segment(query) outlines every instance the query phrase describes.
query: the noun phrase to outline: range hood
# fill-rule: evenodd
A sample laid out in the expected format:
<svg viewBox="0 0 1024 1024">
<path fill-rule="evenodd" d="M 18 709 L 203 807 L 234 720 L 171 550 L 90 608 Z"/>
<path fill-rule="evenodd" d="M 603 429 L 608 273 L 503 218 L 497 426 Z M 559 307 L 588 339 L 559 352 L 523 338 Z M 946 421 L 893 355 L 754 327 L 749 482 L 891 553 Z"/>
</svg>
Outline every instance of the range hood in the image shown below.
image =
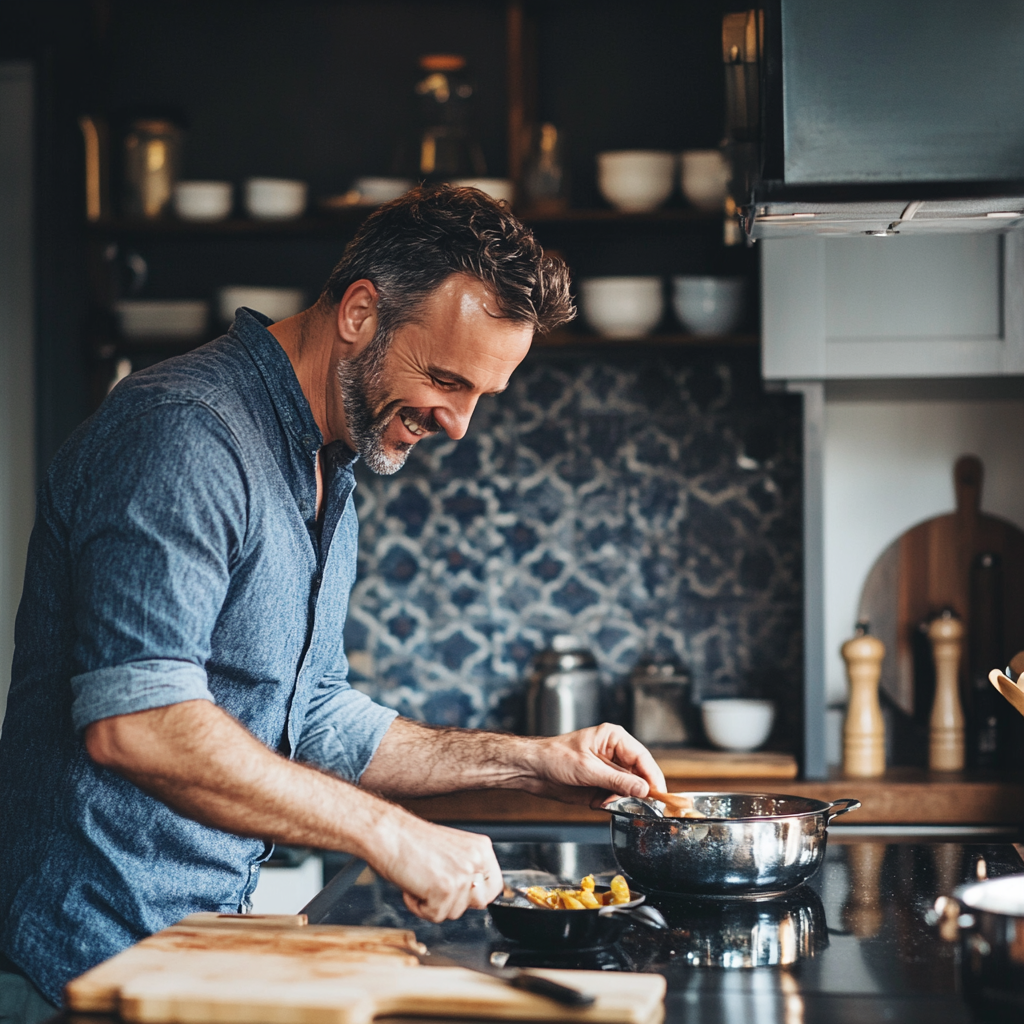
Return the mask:
<svg viewBox="0 0 1024 1024">
<path fill-rule="evenodd" d="M 762 8 L 723 18 L 728 150 L 733 166 L 732 197 L 748 238 L 777 238 L 811 234 L 888 236 L 902 234 L 999 232 L 1024 228 L 1024 4 L 1017 0 L 987 0 L 982 6 L 955 0 L 863 0 L 767 0 Z"/>
</svg>

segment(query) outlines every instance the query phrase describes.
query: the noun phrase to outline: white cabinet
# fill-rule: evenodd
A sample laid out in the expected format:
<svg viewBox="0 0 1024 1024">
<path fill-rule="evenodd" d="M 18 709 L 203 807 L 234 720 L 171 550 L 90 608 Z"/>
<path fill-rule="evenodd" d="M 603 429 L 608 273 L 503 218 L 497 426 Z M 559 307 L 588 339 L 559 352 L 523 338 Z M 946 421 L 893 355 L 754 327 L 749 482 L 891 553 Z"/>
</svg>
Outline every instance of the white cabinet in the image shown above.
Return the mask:
<svg viewBox="0 0 1024 1024">
<path fill-rule="evenodd" d="M 886 237 L 807 237 L 767 240 L 762 243 L 763 372 L 766 380 L 809 380 L 895 378 L 986 377 L 1024 373 L 1024 231 L 1004 234 Z"/>
</svg>

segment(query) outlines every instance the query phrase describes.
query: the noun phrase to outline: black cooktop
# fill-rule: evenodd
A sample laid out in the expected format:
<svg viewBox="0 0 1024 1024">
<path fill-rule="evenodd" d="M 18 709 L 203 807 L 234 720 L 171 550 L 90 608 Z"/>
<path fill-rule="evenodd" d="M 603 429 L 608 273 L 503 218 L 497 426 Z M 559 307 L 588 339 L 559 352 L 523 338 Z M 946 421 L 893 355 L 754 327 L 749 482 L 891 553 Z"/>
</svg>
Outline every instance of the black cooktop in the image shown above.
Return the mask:
<svg viewBox="0 0 1024 1024">
<path fill-rule="evenodd" d="M 409 914 L 397 889 L 360 864 L 351 864 L 317 897 L 315 923 L 357 924 L 411 928 L 433 951 L 471 966 L 485 964 L 493 953 L 508 953 L 508 965 L 661 972 L 668 978 L 667 1021 L 676 1022 L 775 1024 L 918 1022 L 925 1024 L 960 1024 L 988 1019 L 967 1006 L 959 994 L 959 947 L 943 941 L 925 917 L 937 897 L 982 873 L 990 877 L 1023 871 L 1024 864 L 1011 843 L 902 840 L 894 838 L 841 836 L 831 835 L 823 868 L 808 884 L 772 900 L 700 900 L 650 894 L 647 899 L 662 911 L 671 928 L 665 933 L 632 926 L 617 945 L 603 949 L 557 952 L 527 950 L 501 937 L 483 911 L 469 911 L 462 919 L 434 926 Z M 556 843 L 495 843 L 497 855 L 504 872 L 542 872 L 565 881 L 615 872 L 610 844 Z"/>
</svg>

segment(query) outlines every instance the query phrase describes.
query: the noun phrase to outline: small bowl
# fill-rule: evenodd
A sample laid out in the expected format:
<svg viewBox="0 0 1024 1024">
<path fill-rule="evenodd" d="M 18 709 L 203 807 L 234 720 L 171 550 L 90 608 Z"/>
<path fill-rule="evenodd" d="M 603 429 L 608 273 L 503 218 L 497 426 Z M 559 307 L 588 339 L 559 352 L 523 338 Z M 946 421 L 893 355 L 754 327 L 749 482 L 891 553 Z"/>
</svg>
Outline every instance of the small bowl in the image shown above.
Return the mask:
<svg viewBox="0 0 1024 1024">
<path fill-rule="evenodd" d="M 684 328 L 697 335 L 711 336 L 733 333 L 742 321 L 746 287 L 746 279 L 741 277 L 674 276 L 672 280 L 672 305 L 677 317 Z"/>
<path fill-rule="evenodd" d="M 772 701 L 745 699 L 711 699 L 700 704 L 705 733 L 712 745 L 720 749 L 738 752 L 752 751 L 758 748 L 768 739 L 775 718 L 775 706 Z"/>
<path fill-rule="evenodd" d="M 206 331 L 210 304 L 201 300 L 153 300 L 131 299 L 118 301 L 114 305 L 114 311 L 118 319 L 121 332 L 127 339 L 168 339 L 187 340 L 199 337 Z"/>
<path fill-rule="evenodd" d="M 680 162 L 680 184 L 682 192 L 688 201 L 699 209 L 709 211 L 722 210 L 727 195 L 731 172 L 729 165 L 721 151 L 717 149 L 708 150 L 691 150 L 682 152 Z"/>
<path fill-rule="evenodd" d="M 262 313 L 275 322 L 291 317 L 303 309 L 305 302 L 305 295 L 302 289 L 273 287 L 226 286 L 217 291 L 217 308 L 219 317 L 223 322 L 230 323 L 234 320 L 236 309 L 244 306 Z"/>
<path fill-rule="evenodd" d="M 414 187 L 415 183 L 412 179 L 385 177 L 377 177 L 370 176 L 357 178 L 353 183 L 352 190 L 359 194 L 358 205 L 380 205 L 397 199 Z"/>
<path fill-rule="evenodd" d="M 513 182 L 507 179 L 489 178 L 465 178 L 461 179 L 455 179 L 450 182 L 453 186 L 475 188 L 483 192 L 496 201 L 504 201 L 511 206 L 513 200 L 514 190 Z"/>
<path fill-rule="evenodd" d="M 675 181 L 676 155 L 670 152 L 632 150 L 600 153 L 597 157 L 599 190 L 603 196 L 611 205 L 624 212 L 649 212 L 661 206 L 672 194 Z"/>
<path fill-rule="evenodd" d="M 246 180 L 244 184 L 244 203 L 246 211 L 255 219 L 270 220 L 283 220 L 296 218 L 302 215 L 306 207 L 308 190 L 307 182 L 298 180 L 254 177 Z"/>
<path fill-rule="evenodd" d="M 194 180 L 178 182 L 174 189 L 173 202 L 175 213 L 180 219 L 198 222 L 212 222 L 222 220 L 230 214 L 233 202 L 231 181 L 204 181 Z"/>
<path fill-rule="evenodd" d="M 640 338 L 648 334 L 662 318 L 664 307 L 664 298 L 661 279 L 657 277 L 606 277 L 583 280 L 580 285 L 582 310 L 585 319 L 602 337 L 624 339 Z"/>
</svg>

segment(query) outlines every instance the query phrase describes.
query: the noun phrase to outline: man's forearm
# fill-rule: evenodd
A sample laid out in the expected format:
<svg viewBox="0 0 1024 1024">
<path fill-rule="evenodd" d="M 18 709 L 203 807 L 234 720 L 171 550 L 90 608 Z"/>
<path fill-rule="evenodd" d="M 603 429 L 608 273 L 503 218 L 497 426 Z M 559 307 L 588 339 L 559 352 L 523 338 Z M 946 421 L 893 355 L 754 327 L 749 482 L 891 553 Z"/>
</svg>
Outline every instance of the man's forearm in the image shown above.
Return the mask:
<svg viewBox="0 0 1024 1024">
<path fill-rule="evenodd" d="M 611 793 L 645 796 L 649 785 L 664 789 L 664 777 L 648 751 L 620 727 L 607 724 L 557 737 L 527 737 L 460 729 L 436 729 L 400 717 L 392 723 L 362 777 L 360 785 L 392 797 L 426 796 L 462 790 L 503 788 L 521 790 L 574 803 L 595 803 Z"/>
<path fill-rule="evenodd" d="M 365 856 L 386 819 L 407 817 L 407 812 L 335 777 L 287 760 L 267 748 L 223 711 L 207 701 L 192 701 L 93 723 L 86 731 L 86 746 L 94 760 L 118 772 L 183 815 L 217 829 L 250 837 L 328 849 L 342 849 Z"/>
<path fill-rule="evenodd" d="M 361 779 L 361 786 L 389 796 L 425 796 L 462 790 L 494 788 L 538 790 L 530 739 L 512 735 L 473 730 L 430 727 L 406 718 L 397 718 L 389 727 Z"/>
</svg>

